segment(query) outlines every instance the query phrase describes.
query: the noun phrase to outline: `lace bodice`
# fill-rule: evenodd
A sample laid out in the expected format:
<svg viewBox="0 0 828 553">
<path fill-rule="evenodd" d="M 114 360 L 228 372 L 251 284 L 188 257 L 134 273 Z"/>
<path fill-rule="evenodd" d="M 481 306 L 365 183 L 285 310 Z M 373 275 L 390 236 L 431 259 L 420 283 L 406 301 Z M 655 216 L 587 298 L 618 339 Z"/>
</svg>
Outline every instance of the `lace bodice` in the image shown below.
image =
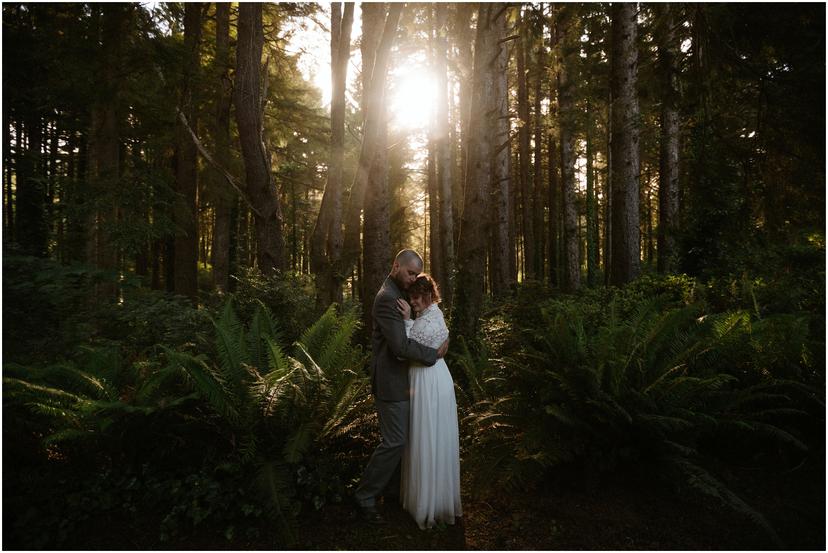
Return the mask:
<svg viewBox="0 0 828 553">
<path fill-rule="evenodd" d="M 419 343 L 431 348 L 438 349 L 449 336 L 449 332 L 446 325 L 443 314 L 436 302 L 423 311 L 416 320 L 405 320 L 406 333 L 409 338 Z"/>
</svg>

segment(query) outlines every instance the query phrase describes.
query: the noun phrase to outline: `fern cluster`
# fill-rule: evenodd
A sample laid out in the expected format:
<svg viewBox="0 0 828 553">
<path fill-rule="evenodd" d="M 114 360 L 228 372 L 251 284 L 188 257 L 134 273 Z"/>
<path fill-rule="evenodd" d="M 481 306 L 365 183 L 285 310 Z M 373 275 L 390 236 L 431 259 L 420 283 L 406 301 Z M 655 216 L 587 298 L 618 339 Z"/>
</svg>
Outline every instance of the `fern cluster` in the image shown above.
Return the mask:
<svg viewBox="0 0 828 553">
<path fill-rule="evenodd" d="M 571 299 L 541 303 L 532 319 L 522 316 L 512 322 L 521 330 L 521 348 L 499 359 L 461 360 L 471 382 L 466 391 L 469 413 L 465 421 L 470 441 L 472 472 L 480 489 L 504 486 L 520 488 L 535 485 L 557 474 L 568 479 L 575 475 L 594 485 L 603 474 L 626 469 L 713 497 L 750 518 L 776 539 L 769 524 L 710 471 L 705 460 L 716 450 L 710 445 L 730 441 L 749 451 L 783 448 L 798 460 L 809 450 L 800 433 L 801 423 L 818 415 L 824 409 L 823 396 L 817 389 L 766 370 L 743 333 L 751 318 L 743 313 L 705 315 L 701 304 L 678 301 L 675 295 L 635 299 L 610 297 L 604 306 Z M 732 364 L 733 359 L 743 359 L 738 367 Z M 744 347 L 735 349 L 734 340 Z"/>
<path fill-rule="evenodd" d="M 128 363 L 115 348 L 85 348 L 79 358 L 42 367 L 8 364 L 4 365 L 4 413 L 7 417 L 6 428 L 13 428 L 18 436 L 38 436 L 51 457 L 87 460 L 92 466 L 125 464 L 124 470 L 137 470 L 149 463 L 169 463 L 192 467 L 231 466 L 262 505 L 268 505 L 288 542 L 292 535 L 292 519 L 306 499 L 318 506 L 334 496 L 343 494 L 349 478 L 343 466 L 338 467 L 343 476 L 320 481 L 339 457 L 353 454 L 351 447 L 363 448 L 358 436 L 367 430 L 361 425 L 371 412 L 368 382 L 364 369 L 365 353 L 352 342 L 360 320 L 354 310 L 339 312 L 333 305 L 292 344 L 285 344 L 280 326 L 264 303 L 258 302 L 248 325 L 241 323 L 230 299 L 213 322 L 214 336 L 212 347 L 197 353 L 158 344 L 159 356 Z M 170 518 L 201 525 L 203 516 L 192 518 L 186 505 L 171 505 Z M 205 515 L 228 516 L 229 510 L 205 506 Z"/>
</svg>

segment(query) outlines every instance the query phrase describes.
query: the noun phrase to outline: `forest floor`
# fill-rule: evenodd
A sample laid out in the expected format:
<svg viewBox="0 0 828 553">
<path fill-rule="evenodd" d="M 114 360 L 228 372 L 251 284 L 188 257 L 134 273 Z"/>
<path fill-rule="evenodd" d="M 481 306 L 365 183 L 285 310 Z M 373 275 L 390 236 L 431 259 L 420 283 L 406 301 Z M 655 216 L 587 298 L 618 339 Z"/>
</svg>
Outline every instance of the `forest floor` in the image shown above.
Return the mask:
<svg viewBox="0 0 828 553">
<path fill-rule="evenodd" d="M 348 521 L 352 510 L 343 506 L 329 506 L 302 523 L 297 548 L 330 550 L 349 549 L 386 550 L 672 550 L 751 550 L 774 549 L 825 550 L 825 472 L 823 467 L 803 467 L 805 472 L 788 474 L 770 481 L 751 471 L 732 475 L 742 496 L 763 512 L 779 534 L 782 544 L 777 546 L 753 524 L 732 512 L 676 497 L 659 490 L 622 482 L 602 486 L 593 493 L 571 490 L 549 495 L 502 494 L 485 500 L 463 496 L 464 517 L 454 526 L 421 531 L 407 513 L 395 504 L 384 509 L 390 524 L 378 528 Z"/>
<path fill-rule="evenodd" d="M 456 525 L 421 531 L 408 514 L 396 504 L 381 506 L 389 524 L 377 527 L 354 520 L 355 512 L 349 505 L 328 505 L 302 519 L 293 549 L 304 550 L 752 550 L 825 550 L 825 462 L 806 465 L 788 473 L 771 475 L 755 470 L 730 471 L 727 484 L 764 515 L 778 533 L 781 543 L 775 543 L 756 525 L 723 507 L 675 496 L 657 488 L 626 482 L 602 485 L 593 493 L 573 490 L 544 495 L 499 494 L 496 498 L 476 499 L 463 492 L 464 515 Z M 275 541 L 259 540 L 248 543 L 199 540 L 178 544 L 183 549 L 279 549 Z"/>
<path fill-rule="evenodd" d="M 380 506 L 389 524 L 375 527 L 358 521 L 351 505 L 329 504 L 316 511 L 301 516 L 292 546 L 285 548 L 276 523 L 263 529 L 255 540 L 227 539 L 218 532 L 203 531 L 168 542 L 157 541 L 162 513 L 114 513 L 105 520 L 94 520 L 73 539 L 68 549 L 153 550 L 266 550 L 283 549 L 306 550 L 769 550 L 824 550 L 826 545 L 825 506 L 825 458 L 807 463 L 794 470 L 782 473 L 753 470 L 729 470 L 725 483 L 767 518 L 782 542 L 774 543 L 759 527 L 725 507 L 671 494 L 649 482 L 616 481 L 603 483 L 592 493 L 575 488 L 553 492 L 524 494 L 504 493 L 484 499 L 472 496 L 464 482 L 463 516 L 455 525 L 421 531 L 411 517 L 396 504 Z M 3 548 L 16 549 L 13 537 L 4 532 Z"/>
</svg>

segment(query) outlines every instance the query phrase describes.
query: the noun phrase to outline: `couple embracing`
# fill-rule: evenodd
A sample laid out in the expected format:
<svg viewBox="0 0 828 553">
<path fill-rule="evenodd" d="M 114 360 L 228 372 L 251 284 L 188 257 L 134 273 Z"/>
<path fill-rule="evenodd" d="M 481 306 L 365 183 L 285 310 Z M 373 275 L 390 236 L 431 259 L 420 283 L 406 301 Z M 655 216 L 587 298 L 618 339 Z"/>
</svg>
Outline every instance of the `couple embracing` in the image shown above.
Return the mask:
<svg viewBox="0 0 828 553">
<path fill-rule="evenodd" d="M 395 258 L 392 269 L 376 296 L 373 307 L 372 352 L 371 370 L 372 387 L 382 440 L 370 459 L 354 496 L 365 521 L 377 525 L 385 522 L 375 505 L 377 497 L 383 494 L 401 463 L 399 493 L 402 507 L 411 514 L 422 530 L 438 523 L 454 524 L 455 518 L 462 515 L 460 494 L 459 441 L 457 410 L 452 378 L 443 358 L 448 348 L 448 330 L 439 305 L 439 288 L 431 277 L 422 273 L 424 260 L 414 250 L 402 250 Z M 412 320 L 412 308 L 417 318 Z"/>
</svg>

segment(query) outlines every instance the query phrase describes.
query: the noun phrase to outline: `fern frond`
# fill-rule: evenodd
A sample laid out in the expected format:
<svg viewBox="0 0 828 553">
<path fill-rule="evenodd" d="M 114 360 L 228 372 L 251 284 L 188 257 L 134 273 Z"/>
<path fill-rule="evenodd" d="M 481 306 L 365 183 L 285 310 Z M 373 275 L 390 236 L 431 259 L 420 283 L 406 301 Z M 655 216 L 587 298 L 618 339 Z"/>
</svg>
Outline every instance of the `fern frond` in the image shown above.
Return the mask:
<svg viewBox="0 0 828 553">
<path fill-rule="evenodd" d="M 678 417 L 654 414 L 637 414 L 636 420 L 644 423 L 644 426 L 651 428 L 662 434 L 668 435 L 676 432 L 680 432 L 692 429 L 694 425 L 691 421 Z"/>
<path fill-rule="evenodd" d="M 155 371 L 149 376 L 141 380 L 135 394 L 135 398 L 138 403 L 145 403 L 154 397 L 169 384 L 177 379 L 181 372 L 175 366 L 168 366 Z"/>
<path fill-rule="evenodd" d="M 225 305 L 220 319 L 213 322 L 216 338 L 216 346 L 219 356 L 219 365 L 224 379 L 233 389 L 237 394 L 243 387 L 245 369 L 241 365 L 249 361 L 244 329 L 237 317 L 232 305 L 232 300 L 228 300 Z"/>
<path fill-rule="evenodd" d="M 790 433 L 774 425 L 768 423 L 751 420 L 748 423 L 756 433 L 766 436 L 776 441 L 790 445 L 804 452 L 809 450 L 808 446 Z"/>
<path fill-rule="evenodd" d="M 78 362 L 83 368 L 83 372 L 97 377 L 102 384 L 106 387 L 106 397 L 117 397 L 117 390 L 122 383 L 124 376 L 124 369 L 121 355 L 117 347 L 100 347 L 96 348 L 88 346 L 80 346 L 82 354 Z"/>
<path fill-rule="evenodd" d="M 312 356 L 321 358 L 328 338 L 335 330 L 337 323 L 336 308 L 336 304 L 331 304 L 322 316 L 316 322 L 303 332 L 298 342 L 304 345 L 304 347 Z"/>
<path fill-rule="evenodd" d="M 70 429 L 64 429 L 45 436 L 42 441 L 46 445 L 59 444 L 69 442 L 73 442 L 81 440 L 87 440 L 97 436 L 94 432 L 84 429 L 68 428 Z"/>
<path fill-rule="evenodd" d="M 317 363 L 302 343 L 296 343 L 297 351 L 306 359 L 305 366 L 313 370 L 305 370 L 305 374 L 312 380 L 315 382 L 322 382 L 325 378 L 325 374 L 321 367 Z"/>
<path fill-rule="evenodd" d="M 707 470 L 683 457 L 672 457 L 667 459 L 683 476 L 687 484 L 693 489 L 707 496 L 719 499 L 722 503 L 736 512 L 744 516 L 767 534 L 772 540 L 778 549 L 784 549 L 783 543 L 774 529 L 762 514 L 749 505 L 723 483 L 711 475 Z"/>
<path fill-rule="evenodd" d="M 76 392 L 96 399 L 111 398 L 116 395 L 111 385 L 107 384 L 100 378 L 98 378 L 89 373 L 79 369 L 68 363 L 62 363 L 45 368 L 42 373 L 43 377 L 51 382 L 59 382 L 63 384 L 62 388 L 71 390 Z"/>
<path fill-rule="evenodd" d="M 76 394 L 57 388 L 25 381 L 21 379 L 5 377 L 3 380 L 4 387 L 11 388 L 17 388 L 34 395 L 34 397 L 44 397 L 54 401 L 60 401 L 66 404 L 82 401 L 82 397 Z"/>
<path fill-rule="evenodd" d="M 258 442 L 255 433 L 249 431 L 251 429 L 247 428 L 248 431 L 242 434 L 239 441 L 238 450 L 240 454 L 242 463 L 247 463 L 251 461 L 256 457 L 258 450 Z"/>
<path fill-rule="evenodd" d="M 347 379 L 343 379 L 343 385 L 338 388 L 332 400 L 327 418 L 320 432 L 320 439 L 324 439 L 336 433 L 338 429 L 344 426 L 358 408 L 360 404 L 359 399 L 366 399 L 368 396 L 368 379 L 357 374 L 352 371 L 348 371 L 349 375 Z"/>
<path fill-rule="evenodd" d="M 265 338 L 267 349 L 268 368 L 269 370 L 265 375 L 266 378 L 269 374 L 272 378 L 278 378 L 287 373 L 290 369 L 290 365 L 286 356 L 276 340 L 269 338 Z"/>
<path fill-rule="evenodd" d="M 276 462 L 267 462 L 261 464 L 254 481 L 275 508 L 282 531 L 290 543 L 295 540 L 295 533 L 286 516 L 290 500 L 290 491 L 291 473 L 286 465 Z"/>
<path fill-rule="evenodd" d="M 317 425 L 314 421 L 310 420 L 304 422 L 292 431 L 285 444 L 282 451 L 285 460 L 289 463 L 296 463 L 300 461 L 310 446 L 314 438 L 317 429 Z"/>
<path fill-rule="evenodd" d="M 574 428 L 594 434 L 595 430 L 586 422 L 573 413 L 566 409 L 555 405 L 547 405 L 544 410 L 549 415 L 559 422 L 566 426 Z"/>
<path fill-rule="evenodd" d="M 61 421 L 65 424 L 76 426 L 80 424 L 80 420 L 77 413 L 72 409 L 65 406 L 58 405 L 36 401 L 32 401 L 25 405 L 34 413 L 44 415 L 53 419 Z"/>
<path fill-rule="evenodd" d="M 267 354 L 268 348 L 267 344 L 268 340 L 278 343 L 281 339 L 281 335 L 276 322 L 273 318 L 270 310 L 259 299 L 255 300 L 256 308 L 249 329 L 247 338 L 250 364 L 257 368 L 260 372 L 264 372 L 268 365 L 268 358 Z"/>
<path fill-rule="evenodd" d="M 214 410 L 233 424 L 239 420 L 239 413 L 235 405 L 235 399 L 227 387 L 221 376 L 209 367 L 202 356 L 193 356 L 189 354 L 174 351 L 162 345 L 164 351 L 168 361 L 172 366 L 180 368 L 186 376 L 194 389 L 205 398 Z"/>
</svg>

